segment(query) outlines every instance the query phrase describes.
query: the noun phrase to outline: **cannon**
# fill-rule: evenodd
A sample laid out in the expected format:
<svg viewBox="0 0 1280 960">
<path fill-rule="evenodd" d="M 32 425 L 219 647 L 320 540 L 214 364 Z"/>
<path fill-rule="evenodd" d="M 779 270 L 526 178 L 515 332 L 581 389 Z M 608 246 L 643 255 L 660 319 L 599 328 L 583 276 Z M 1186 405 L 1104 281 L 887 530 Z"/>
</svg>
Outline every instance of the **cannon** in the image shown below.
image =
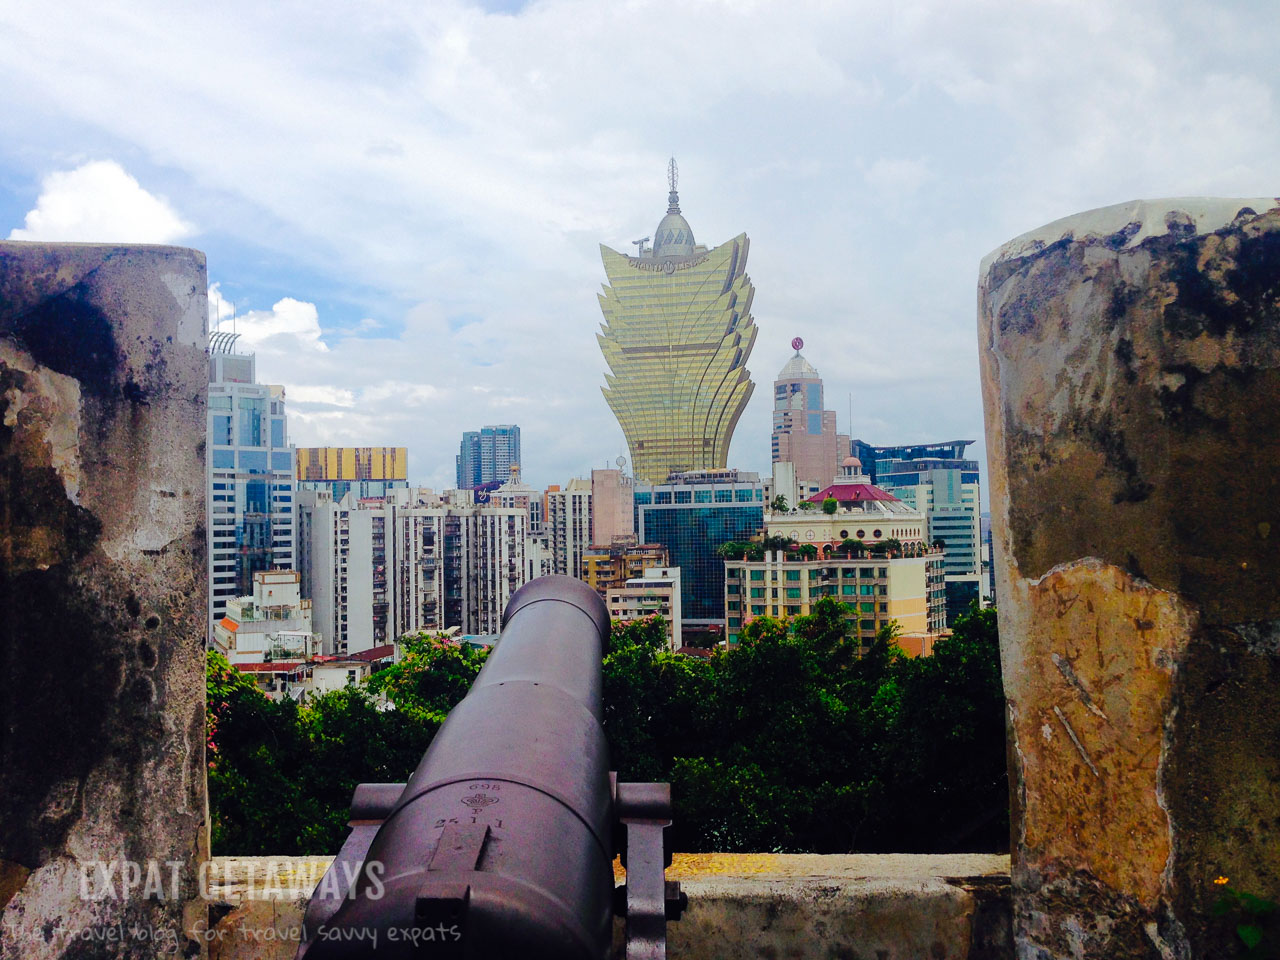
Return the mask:
<svg viewBox="0 0 1280 960">
<path fill-rule="evenodd" d="M 657 960 L 666 956 L 666 921 L 679 918 L 687 900 L 676 883 L 665 881 L 664 829 L 671 823 L 670 784 L 620 784 L 609 770 L 609 751 L 602 725 L 602 660 L 609 629 L 608 611 L 596 592 L 579 580 L 548 575 L 520 587 L 505 609 L 501 636 L 467 696 L 452 710 L 406 784 L 361 784 L 353 795 L 348 839 L 316 888 L 305 914 L 297 960 L 336 960 L 354 957 L 603 960 L 612 951 L 614 914 L 625 916 L 627 960 Z M 626 868 L 626 884 L 615 889 L 612 863 L 618 852 Z"/>
</svg>

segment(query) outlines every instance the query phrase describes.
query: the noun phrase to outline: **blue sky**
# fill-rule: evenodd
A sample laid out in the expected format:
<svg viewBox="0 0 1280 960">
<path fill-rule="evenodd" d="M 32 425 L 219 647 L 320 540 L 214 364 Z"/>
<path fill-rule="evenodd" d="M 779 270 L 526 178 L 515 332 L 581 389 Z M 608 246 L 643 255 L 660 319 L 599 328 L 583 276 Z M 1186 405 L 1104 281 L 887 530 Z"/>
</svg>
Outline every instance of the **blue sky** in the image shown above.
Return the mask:
<svg viewBox="0 0 1280 960">
<path fill-rule="evenodd" d="M 678 157 L 682 207 L 700 242 L 713 245 L 747 231 L 759 338 L 749 365 L 758 388 L 733 440 L 732 465 L 768 471 L 770 382 L 802 335 L 844 431 L 878 444 L 983 437 L 973 307 L 979 258 L 1003 241 L 1063 215 L 1128 199 L 1186 195 L 1265 196 L 1280 186 L 1274 38 L 1280 10 L 1271 4 L 1060 2 L 625 2 L 433 3 L 129 4 L 127 11 L 80 3 L 0 5 L 0 237 L 184 243 L 206 251 L 215 297 L 258 353 L 261 378 L 287 386 L 295 443 L 408 445 L 412 479 L 438 488 L 450 485 L 460 432 L 498 421 L 521 424 L 527 480 L 563 483 L 626 452 L 622 436 L 600 393 L 605 368 L 597 346 L 600 242 L 627 251 L 665 212 L 667 156 Z"/>
</svg>

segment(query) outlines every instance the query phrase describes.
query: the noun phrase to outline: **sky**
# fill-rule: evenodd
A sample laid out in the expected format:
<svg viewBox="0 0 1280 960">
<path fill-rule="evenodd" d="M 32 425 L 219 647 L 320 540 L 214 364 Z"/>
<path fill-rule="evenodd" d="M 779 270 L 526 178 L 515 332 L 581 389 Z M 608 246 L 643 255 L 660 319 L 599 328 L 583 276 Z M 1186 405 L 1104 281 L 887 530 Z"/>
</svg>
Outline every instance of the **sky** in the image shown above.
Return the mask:
<svg viewBox="0 0 1280 960">
<path fill-rule="evenodd" d="M 757 389 L 735 432 L 729 465 L 768 473 L 771 383 L 800 335 L 844 432 L 876 444 L 973 439 L 972 455 L 985 461 L 974 311 L 980 258 L 1018 234 L 1079 211 L 1134 199 L 1192 195 L 1265 196 L 1280 193 L 1280 123 L 1276 115 L 1278 4 L 1151 1 L 918 0 L 824 2 L 535 0 L 524 2 L 95 3 L 0 1 L 0 238 L 175 243 L 207 253 L 212 320 L 257 353 L 259 380 L 286 385 L 291 441 L 299 445 L 406 445 L 411 482 L 449 488 L 461 432 L 495 422 L 521 425 L 524 479 L 538 486 L 565 482 L 628 452 L 600 390 L 606 368 L 598 347 L 601 243 L 629 253 L 666 212 L 666 160 L 678 158 L 681 206 L 699 242 L 713 246 L 746 231 L 758 337 L 749 365 Z"/>
</svg>

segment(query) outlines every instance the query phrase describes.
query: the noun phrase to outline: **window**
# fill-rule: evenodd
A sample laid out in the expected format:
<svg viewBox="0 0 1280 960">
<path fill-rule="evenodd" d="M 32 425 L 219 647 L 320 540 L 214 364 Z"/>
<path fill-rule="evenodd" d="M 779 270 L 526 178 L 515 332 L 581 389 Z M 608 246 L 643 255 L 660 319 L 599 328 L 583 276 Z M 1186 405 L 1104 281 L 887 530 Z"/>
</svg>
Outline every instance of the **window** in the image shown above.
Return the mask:
<svg viewBox="0 0 1280 960">
<path fill-rule="evenodd" d="M 229 395 L 223 394 L 210 394 L 208 401 L 208 407 L 212 410 L 232 410 L 232 399 Z"/>
<path fill-rule="evenodd" d="M 647 505 L 652 503 L 652 492 L 636 492 L 634 495 L 634 502 L 637 504 L 643 504 Z"/>
<path fill-rule="evenodd" d="M 278 471 L 289 471 L 291 468 L 291 458 L 289 452 L 273 452 L 271 455 L 271 469 Z"/>
<path fill-rule="evenodd" d="M 265 473 L 268 469 L 268 462 L 267 451 L 241 451 L 239 457 L 239 466 L 242 471 L 246 470 L 250 472 Z"/>
<path fill-rule="evenodd" d="M 738 502 L 751 502 L 753 499 L 753 491 L 750 489 L 739 489 L 735 491 L 735 500 Z M 759 497 L 755 497 L 754 499 L 759 499 Z M 759 493 L 759 491 L 754 492 Z"/>
<path fill-rule="evenodd" d="M 874 577 L 874 568 L 860 568 L 860 577 L 866 579 L 870 579 Z"/>
<path fill-rule="evenodd" d="M 861 602 L 859 606 L 860 612 L 865 613 L 875 613 L 875 602 Z"/>
<path fill-rule="evenodd" d="M 730 489 L 718 489 L 714 491 L 714 502 L 719 503 L 729 503 L 733 501 L 733 491 Z"/>
<path fill-rule="evenodd" d="M 675 503 L 680 504 L 692 503 L 692 492 L 688 490 L 675 490 Z"/>
<path fill-rule="evenodd" d="M 740 586 L 737 584 L 728 584 L 726 587 L 727 594 L 732 595 L 738 595 L 740 592 Z"/>
<path fill-rule="evenodd" d="M 694 502 L 699 503 L 712 503 L 712 494 L 711 490 L 699 489 L 694 491 Z"/>
<path fill-rule="evenodd" d="M 820 570 L 816 568 L 813 568 L 808 571 L 808 579 L 812 580 L 819 578 L 821 574 Z"/>
<path fill-rule="evenodd" d="M 210 440 L 212 444 L 227 446 L 232 445 L 231 426 L 231 414 L 222 415 L 216 414 L 211 416 L 211 435 Z"/>
<path fill-rule="evenodd" d="M 760 569 L 754 569 L 750 571 L 750 579 L 754 581 L 764 581 L 764 571 Z"/>
<path fill-rule="evenodd" d="M 728 620 L 728 626 L 731 628 L 736 628 L 741 626 L 741 618 L 737 617 L 729 617 Z"/>
<path fill-rule="evenodd" d="M 860 622 L 860 629 L 863 631 L 873 631 L 875 628 L 875 620 L 863 619 Z"/>
<path fill-rule="evenodd" d="M 217 469 L 235 469 L 235 454 L 233 450 L 221 450 L 215 449 L 212 453 L 213 467 Z"/>
<path fill-rule="evenodd" d="M 864 583 L 859 585 L 859 594 L 865 596 L 873 596 L 875 591 L 875 584 L 868 584 Z"/>
<path fill-rule="evenodd" d="M 888 574 L 887 568 L 878 568 L 877 576 L 880 578 L 887 578 Z"/>
<path fill-rule="evenodd" d="M 856 589 L 856 585 L 852 584 L 844 584 L 841 588 L 841 595 L 846 596 L 850 596 L 855 595 Z"/>
<path fill-rule="evenodd" d="M 800 614 L 800 606 L 796 605 L 789 605 L 784 608 L 787 616 L 795 616 Z"/>
<path fill-rule="evenodd" d="M 763 615 L 765 611 L 765 607 L 762 605 L 751 605 L 751 611 L 752 615 Z"/>
<path fill-rule="evenodd" d="M 672 504 L 672 495 L 670 491 L 658 491 L 655 496 L 655 504 Z"/>
<path fill-rule="evenodd" d="M 735 579 L 740 578 L 741 572 L 741 568 L 732 567 L 727 569 L 726 574 L 728 578 Z"/>
<path fill-rule="evenodd" d="M 785 573 L 785 579 L 791 581 L 797 581 L 801 579 L 799 570 L 787 570 Z"/>
<path fill-rule="evenodd" d="M 797 587 L 798 588 L 786 588 L 786 597 L 789 599 L 801 599 L 801 589 Z"/>
<path fill-rule="evenodd" d="M 756 599 L 763 599 L 765 595 L 763 587 L 756 588 L 752 587 L 750 591 L 751 598 Z"/>
</svg>

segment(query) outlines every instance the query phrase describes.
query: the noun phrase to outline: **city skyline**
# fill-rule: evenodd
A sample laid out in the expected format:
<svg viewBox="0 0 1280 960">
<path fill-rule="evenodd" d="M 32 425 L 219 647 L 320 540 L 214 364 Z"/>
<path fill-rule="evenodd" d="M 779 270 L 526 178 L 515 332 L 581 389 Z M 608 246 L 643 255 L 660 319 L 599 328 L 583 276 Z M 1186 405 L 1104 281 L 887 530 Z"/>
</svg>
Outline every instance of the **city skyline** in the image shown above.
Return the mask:
<svg viewBox="0 0 1280 960">
<path fill-rule="evenodd" d="M 1066 214 L 1136 197 L 1267 194 L 1280 153 L 1277 73 L 1265 43 L 1280 11 L 1240 5 L 987 4 L 695 7 L 683 11 L 674 37 L 668 7 L 551 1 L 520 4 L 442 2 L 420 9 L 373 5 L 357 24 L 343 7 L 311 6 L 304 23 L 287 10 L 233 4 L 197 14 L 167 5 L 14 7 L 1 12 L 0 78 L 16 92 L 0 119 L 0 236 L 183 243 L 207 252 L 216 310 L 257 354 L 260 380 L 287 386 L 293 439 L 301 446 L 407 445 L 412 483 L 447 488 L 462 424 L 519 422 L 526 434 L 525 477 L 541 486 L 612 463 L 627 445 L 598 389 L 607 368 L 592 336 L 598 327 L 599 241 L 621 250 L 653 230 L 652 205 L 669 154 L 680 157 L 685 213 L 706 239 L 750 234 L 758 377 L 781 368 L 794 335 L 809 343 L 843 433 L 881 445 L 964 437 L 982 441 L 972 289 L 980 258 L 1005 240 Z M 756 392 L 738 424 L 728 464 L 768 473 L 771 404 Z"/>
</svg>

